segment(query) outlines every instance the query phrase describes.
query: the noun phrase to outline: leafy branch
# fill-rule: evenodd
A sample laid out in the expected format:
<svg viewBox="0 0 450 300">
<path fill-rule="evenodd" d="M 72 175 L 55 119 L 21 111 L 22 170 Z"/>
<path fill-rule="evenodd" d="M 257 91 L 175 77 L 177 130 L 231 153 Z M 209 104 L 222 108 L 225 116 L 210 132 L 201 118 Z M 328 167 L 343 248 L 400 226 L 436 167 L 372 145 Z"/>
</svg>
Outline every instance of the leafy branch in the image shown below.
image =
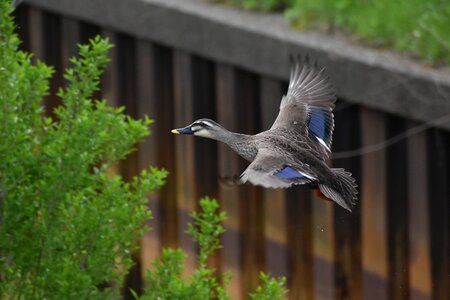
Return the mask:
<svg viewBox="0 0 450 300">
<path fill-rule="evenodd" d="M 225 300 L 230 298 L 226 290 L 231 280 L 231 274 L 228 273 L 222 276 L 223 282 L 221 285 L 216 278 L 216 270 L 207 266 L 206 261 L 217 249 L 221 248 L 220 239 L 220 235 L 225 231 L 221 224 L 226 218 L 226 213 L 218 211 L 219 206 L 216 200 L 207 198 L 202 198 L 199 203 L 201 212 L 192 212 L 193 223 L 189 223 L 187 233 L 190 234 L 199 246 L 198 265 L 190 278 L 182 278 L 186 253 L 180 249 L 163 249 L 162 258 L 153 262 L 153 270 L 148 270 L 147 275 L 148 285 L 141 297 L 134 293 L 135 298 L 141 300 L 172 299 L 188 299 L 199 300 L 216 299 Z M 283 295 L 287 292 L 283 286 L 285 282 L 284 277 L 278 279 L 273 278 L 262 272 L 260 276 L 261 284 L 250 297 L 256 300 L 283 299 Z"/>
</svg>

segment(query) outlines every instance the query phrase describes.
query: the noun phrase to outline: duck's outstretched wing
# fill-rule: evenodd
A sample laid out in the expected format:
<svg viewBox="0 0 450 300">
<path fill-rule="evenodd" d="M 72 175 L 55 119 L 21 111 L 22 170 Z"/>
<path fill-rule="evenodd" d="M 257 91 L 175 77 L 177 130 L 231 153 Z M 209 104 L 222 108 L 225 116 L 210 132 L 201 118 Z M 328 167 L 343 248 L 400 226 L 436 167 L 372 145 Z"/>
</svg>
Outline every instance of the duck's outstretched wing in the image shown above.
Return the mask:
<svg viewBox="0 0 450 300">
<path fill-rule="evenodd" d="M 259 149 L 258 153 L 253 161 L 241 175 L 241 182 L 249 182 L 255 185 L 259 185 L 268 188 L 286 188 L 295 185 L 301 185 L 316 181 L 316 175 L 307 164 L 300 164 L 298 163 L 294 166 L 287 163 L 285 158 L 269 149 Z"/>
<path fill-rule="evenodd" d="M 303 60 L 296 58 L 294 66 L 291 71 L 290 81 L 287 95 L 283 96 L 280 106 L 280 111 L 271 129 L 283 127 L 285 128 L 299 130 L 307 136 L 317 150 L 326 158 L 331 151 L 332 137 L 334 126 L 334 117 L 332 112 L 336 98 L 333 87 L 330 84 L 324 68 L 320 69 L 315 65 L 310 63 L 307 58 Z"/>
</svg>

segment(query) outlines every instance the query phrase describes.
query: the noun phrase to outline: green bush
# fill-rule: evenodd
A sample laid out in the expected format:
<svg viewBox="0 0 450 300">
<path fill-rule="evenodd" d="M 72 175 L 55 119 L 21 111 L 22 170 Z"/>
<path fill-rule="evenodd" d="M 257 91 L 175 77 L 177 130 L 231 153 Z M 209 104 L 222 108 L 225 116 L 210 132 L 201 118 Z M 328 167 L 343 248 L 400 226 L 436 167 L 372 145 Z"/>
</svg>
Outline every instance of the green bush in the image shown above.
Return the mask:
<svg viewBox="0 0 450 300">
<path fill-rule="evenodd" d="M 100 75 L 107 61 L 107 52 L 111 45 L 105 40 L 96 37 L 89 45 L 80 46 L 80 57 L 71 59 L 74 68 L 66 70 L 67 87 L 59 90 L 61 105 L 54 110 L 55 119 L 46 116 L 42 102 L 43 97 L 48 93 L 48 80 L 54 70 L 39 61 L 35 66 L 30 63 L 30 55 L 18 50 L 19 40 L 13 32 L 14 26 L 10 13 L 10 1 L 1 0 L 0 5 L 0 146 L 0 299 L 105 299 L 117 294 L 124 277 L 132 263 L 130 254 L 136 247 L 136 242 L 144 229 L 143 222 L 151 216 L 147 208 L 147 193 L 162 185 L 167 172 L 152 168 L 144 171 L 126 184 L 119 176 L 109 175 L 109 168 L 132 151 L 135 144 L 149 134 L 148 127 L 150 120 L 135 120 L 123 114 L 123 108 L 111 108 L 103 101 L 91 99 L 93 92 L 98 89 Z"/>
<path fill-rule="evenodd" d="M 192 213 L 194 224 L 188 224 L 188 232 L 197 243 L 199 248 L 198 265 L 190 278 L 183 278 L 181 275 L 184 268 L 184 260 L 186 256 L 185 252 L 179 249 L 164 249 L 162 258 L 153 263 L 153 271 L 147 271 L 147 278 L 149 283 L 142 297 L 138 297 L 135 293 L 135 298 L 139 300 L 156 300 L 160 299 L 181 300 L 187 299 L 192 300 L 209 300 L 218 299 L 222 300 L 229 299 L 229 295 L 226 292 L 226 288 L 231 278 L 231 274 L 224 274 L 223 285 L 217 281 L 214 269 L 207 266 L 207 261 L 211 254 L 221 247 L 219 240 L 220 235 L 224 232 L 221 222 L 225 221 L 226 216 L 224 212 L 218 212 L 219 205 L 214 199 L 204 198 L 200 200 L 201 213 Z M 284 277 L 277 279 L 271 278 L 265 273 L 260 274 L 261 285 L 257 288 L 255 292 L 250 294 L 250 298 L 256 300 L 276 300 L 283 299 L 284 294 L 287 292 L 284 288 L 285 281 Z"/>
</svg>

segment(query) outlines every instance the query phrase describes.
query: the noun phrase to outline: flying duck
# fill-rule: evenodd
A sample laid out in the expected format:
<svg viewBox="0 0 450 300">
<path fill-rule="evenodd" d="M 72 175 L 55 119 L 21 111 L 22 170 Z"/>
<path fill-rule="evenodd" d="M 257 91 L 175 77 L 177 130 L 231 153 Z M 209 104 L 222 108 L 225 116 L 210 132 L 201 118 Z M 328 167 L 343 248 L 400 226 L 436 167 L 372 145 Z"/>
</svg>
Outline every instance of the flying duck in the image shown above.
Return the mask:
<svg viewBox="0 0 450 300">
<path fill-rule="evenodd" d="M 292 68 L 287 94 L 282 97 L 279 113 L 271 128 L 255 135 L 250 135 L 232 132 L 226 129 L 211 119 L 200 119 L 185 127 L 171 130 L 175 134 L 188 134 L 216 140 L 226 144 L 239 155 L 251 163 L 240 177 L 240 181 L 269 188 L 288 188 L 295 185 L 305 185 L 316 190 L 316 194 L 324 198 L 335 202 L 349 211 L 356 202 L 357 196 L 355 180 L 350 173 L 340 168 L 329 168 L 325 161 L 330 156 L 334 122 L 333 109 L 335 105 L 336 96 L 328 78 L 325 74 L 325 68 L 319 69 L 316 64 L 311 64 L 308 59 L 297 58 Z"/>
</svg>

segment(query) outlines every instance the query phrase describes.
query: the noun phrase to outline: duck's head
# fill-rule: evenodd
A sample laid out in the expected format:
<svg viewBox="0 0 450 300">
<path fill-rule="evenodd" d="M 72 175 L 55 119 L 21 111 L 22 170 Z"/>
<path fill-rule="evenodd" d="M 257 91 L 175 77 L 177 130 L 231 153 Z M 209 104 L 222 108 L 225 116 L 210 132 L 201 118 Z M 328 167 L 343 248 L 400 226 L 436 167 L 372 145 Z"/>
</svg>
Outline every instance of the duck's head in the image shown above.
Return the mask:
<svg viewBox="0 0 450 300">
<path fill-rule="evenodd" d="M 190 134 L 207 138 L 215 139 L 220 133 L 220 132 L 224 131 L 223 127 L 218 124 L 214 121 L 209 119 L 200 119 L 195 121 L 191 124 L 185 127 L 181 128 L 173 129 L 171 132 L 175 134 Z"/>
</svg>

